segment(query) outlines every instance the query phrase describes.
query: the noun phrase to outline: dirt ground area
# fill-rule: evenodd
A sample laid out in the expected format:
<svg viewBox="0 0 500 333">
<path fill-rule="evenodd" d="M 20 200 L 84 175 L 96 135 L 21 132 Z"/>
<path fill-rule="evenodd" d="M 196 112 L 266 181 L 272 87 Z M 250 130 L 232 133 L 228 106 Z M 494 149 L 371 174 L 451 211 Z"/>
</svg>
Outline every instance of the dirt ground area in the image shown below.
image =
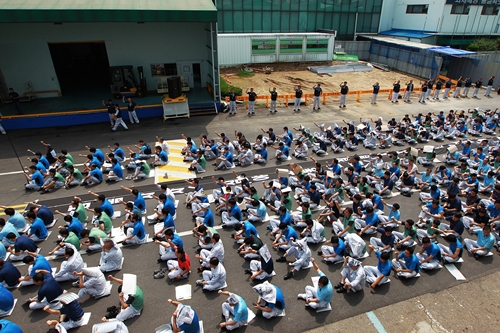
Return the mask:
<svg viewBox="0 0 500 333">
<path fill-rule="evenodd" d="M 252 68 L 264 68 L 267 66 L 273 69 L 269 75 L 262 72 L 254 72 L 255 75 L 250 77 L 239 77 L 234 75 L 243 69 L 245 66 L 221 68 L 221 75 L 230 74 L 227 77 L 232 85 L 242 88 L 244 93 L 247 88 L 253 87 L 255 92 L 259 95 L 267 94 L 272 87 L 276 87 L 278 92 L 284 94 L 288 94 L 293 93 L 295 85 L 302 85 L 302 90 L 306 93 L 312 93 L 313 86 L 320 82 L 324 92 L 340 92 L 340 82 L 347 81 L 350 90 L 370 90 L 375 82 L 379 82 L 381 89 L 391 88 L 395 80 L 401 80 L 402 89 L 408 80 L 413 79 L 416 87 L 420 87 L 419 78 L 393 71 L 386 72 L 382 70 L 375 68 L 370 72 L 355 72 L 324 75 L 319 75 L 308 70 L 307 67 L 312 66 L 324 66 L 342 64 L 342 62 L 310 62 L 306 63 L 283 63 L 261 64 L 250 66 Z"/>
</svg>

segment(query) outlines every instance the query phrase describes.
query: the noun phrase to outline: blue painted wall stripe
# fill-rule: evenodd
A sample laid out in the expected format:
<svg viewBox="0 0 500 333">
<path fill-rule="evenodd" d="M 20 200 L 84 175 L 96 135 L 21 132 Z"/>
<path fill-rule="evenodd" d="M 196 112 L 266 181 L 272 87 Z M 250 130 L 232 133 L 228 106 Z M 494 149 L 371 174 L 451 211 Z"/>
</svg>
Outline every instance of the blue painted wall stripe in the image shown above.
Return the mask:
<svg viewBox="0 0 500 333">
<path fill-rule="evenodd" d="M 371 311 L 366 313 L 367 316 L 373 324 L 376 329 L 379 333 L 387 333 L 387 332 L 373 311 Z"/>
</svg>

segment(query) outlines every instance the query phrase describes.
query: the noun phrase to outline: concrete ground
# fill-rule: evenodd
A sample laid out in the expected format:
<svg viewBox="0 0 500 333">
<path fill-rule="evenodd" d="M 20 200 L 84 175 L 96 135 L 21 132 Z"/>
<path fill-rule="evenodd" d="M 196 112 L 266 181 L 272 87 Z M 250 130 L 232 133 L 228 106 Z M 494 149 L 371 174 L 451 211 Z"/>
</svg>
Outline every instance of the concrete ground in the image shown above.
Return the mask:
<svg viewBox="0 0 500 333">
<path fill-rule="evenodd" d="M 320 326 L 332 330 L 354 331 L 353 325 L 370 333 L 375 328 L 365 313 L 372 311 L 387 331 L 424 332 L 441 329 L 439 325 L 450 331 L 483 331 L 497 326 L 496 311 L 498 291 L 494 283 L 500 265 L 497 255 L 477 261 L 464 253 L 464 263 L 457 266 L 467 279 L 466 283 L 458 282 L 444 269 L 422 274 L 421 278 L 410 281 L 401 281 L 391 276 L 392 282 L 373 292 L 367 286 L 362 293 L 334 295 L 331 312 L 316 313 L 303 308 L 303 302 L 294 299 L 310 281 L 315 272 L 301 271 L 290 281 L 282 281 L 287 269 L 285 264 L 275 263 L 276 276 L 270 281 L 284 290 L 287 304 L 287 317 L 267 321 L 259 317 L 242 331 L 259 332 L 275 330 L 297 332 L 306 331 Z M 495 109 L 497 98 L 467 99 L 432 102 L 422 105 L 416 102 L 392 104 L 380 96 L 378 105 L 372 106 L 364 96 L 362 102 L 348 101 L 348 108 L 339 110 L 335 104 L 323 106 L 320 112 L 313 112 L 311 106 L 303 106 L 300 113 L 282 107 L 275 115 L 262 108 L 257 109 L 255 116 L 248 116 L 241 106 L 236 117 L 224 114 L 186 119 L 181 118 L 165 122 L 155 119 L 142 119 L 140 125 L 133 125 L 129 131 L 111 132 L 108 124 L 9 132 L 9 136 L 0 137 L 0 178 L 3 189 L 0 193 L 0 205 L 18 205 L 38 199 L 53 209 L 66 209 L 72 195 L 80 195 L 86 203 L 92 200 L 84 187 L 56 191 L 42 196 L 36 192 L 24 192 L 24 176 L 19 173 L 20 166 L 16 152 L 24 165 L 29 155 L 25 149 L 42 150 L 39 140 L 50 143 L 58 150 L 66 148 L 76 157 L 76 164 L 85 161 L 77 155 L 86 153 L 84 145 L 104 148 L 118 141 L 122 147 L 131 146 L 141 139 L 153 144 L 155 135 L 161 135 L 168 140 L 179 139 L 182 133 L 197 140 L 201 133 L 215 138 L 215 131 L 232 136 L 235 130 L 241 131 L 252 141 L 260 132 L 260 128 L 273 127 L 278 134 L 285 125 L 291 128 L 303 125 L 314 131 L 314 122 L 330 125 L 353 119 L 383 116 L 384 122 L 393 117 L 399 119 L 406 114 L 434 112 L 478 107 Z M 152 279 L 152 271 L 157 268 L 157 246 L 150 243 L 140 246 L 130 246 L 123 249 L 126 260 L 122 271 L 115 274 L 120 277 L 122 273 L 136 273 L 146 296 L 144 314 L 127 322 L 131 332 L 150 331 L 169 320 L 174 309 L 165 303 L 166 299 L 175 297 L 173 283 Z M 197 265 L 194 259 L 195 239 L 188 235 L 192 225 L 189 211 L 182 206 L 187 183 L 180 181 L 168 184 L 178 192 L 177 197 L 181 202 L 176 223 L 178 232 L 186 232 L 183 240 L 192 260 L 192 275 L 184 282 L 193 285 L 193 298 L 185 303 L 193 305 L 204 323 L 206 332 L 217 332 L 216 326 L 220 320 L 220 306 L 224 298 L 204 293 L 193 284 L 200 274 L 194 272 Z M 225 230 L 220 232 L 226 248 L 225 264 L 228 274 L 228 290 L 240 294 L 249 305 L 257 298 L 243 270 L 249 265 L 237 255 L 230 236 L 231 230 Z M 12 291 L 19 302 L 9 319 L 20 324 L 26 332 L 45 332 L 44 321 L 54 317 L 41 312 L 32 312 L 20 303 L 37 292 L 35 286 Z M 271 159 L 265 167 L 255 165 L 236 169 L 237 173 L 245 172 L 261 194 L 260 179 L 273 178 L 277 162 Z M 110 297 L 97 301 L 85 299 L 82 304 L 86 312 L 92 312 L 90 325 L 99 321 L 107 307 L 117 303 L 115 289 Z M 418 195 L 409 198 L 398 196 L 388 199 L 390 203 L 399 202 L 402 207 L 402 219 L 415 218 L 419 210 Z M 112 198 L 119 197 L 128 200 L 126 193 L 118 189 L 120 185 L 131 186 L 132 182 L 125 181 L 120 184 L 103 184 L 91 189 Z M 235 177 L 229 172 L 217 172 L 209 168 L 200 181 L 209 194 L 214 187 L 209 176 L 222 176 L 231 181 Z M 335 285 L 340 278 L 340 265 L 328 266 L 322 262 L 320 266 Z M 155 192 L 152 178 L 134 184 L 143 193 Z M 44 255 L 53 248 L 56 233 L 54 229 L 49 239 L 40 244 Z M 84 259 L 90 266 L 98 264 L 99 254 L 84 255 Z M 267 245 L 271 242 L 263 224 L 256 227 Z M 364 265 L 376 265 L 376 259 L 372 255 L 364 260 Z M 476 319 L 470 314 L 469 305 L 475 306 L 473 313 L 488 315 Z M 54 267 L 60 266 L 61 258 L 50 259 Z M 154 200 L 147 200 L 148 212 L 154 208 Z M 311 248 L 316 259 L 319 246 L 314 244 Z M 319 161 L 330 160 L 335 156 L 331 153 Z M 360 149 L 358 155 L 365 155 L 371 151 Z M 89 332 L 91 325 L 76 331 Z M 74 291 L 68 282 L 62 287 Z M 19 270 L 24 274 L 27 268 L 20 265 Z M 341 158 L 352 155 L 345 153 L 335 157 Z M 349 318 L 356 318 L 355 322 L 344 322 Z M 146 227 L 151 237 L 152 227 Z M 332 232 L 327 227 L 327 238 Z M 279 254 L 272 251 L 275 260 Z M 216 217 L 216 225 L 221 218 Z M 313 165 L 304 163 L 305 167 Z"/>
</svg>

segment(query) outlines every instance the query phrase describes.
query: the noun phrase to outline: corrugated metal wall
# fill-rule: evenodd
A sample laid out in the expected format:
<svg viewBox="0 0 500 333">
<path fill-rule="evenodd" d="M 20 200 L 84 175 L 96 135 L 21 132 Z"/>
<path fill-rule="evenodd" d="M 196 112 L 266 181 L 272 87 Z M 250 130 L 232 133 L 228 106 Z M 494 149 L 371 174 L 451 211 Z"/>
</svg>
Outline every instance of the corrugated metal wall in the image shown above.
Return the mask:
<svg viewBox="0 0 500 333">
<path fill-rule="evenodd" d="M 375 63 L 381 64 L 398 71 L 425 78 L 436 78 L 440 69 L 443 59 L 435 53 L 424 49 L 420 49 L 405 47 L 395 44 L 382 43 L 378 41 L 372 41 L 371 43 L 369 61 Z"/>
<path fill-rule="evenodd" d="M 483 78 L 483 85 L 486 85 L 488 80 L 490 76 L 495 76 L 494 85 L 495 90 L 500 83 L 500 62 L 495 62 L 486 60 L 465 58 L 460 58 L 452 57 L 448 71 L 447 75 L 451 78 L 456 79 L 461 76 L 465 78 L 470 77 L 474 82 L 481 77 Z"/>
</svg>

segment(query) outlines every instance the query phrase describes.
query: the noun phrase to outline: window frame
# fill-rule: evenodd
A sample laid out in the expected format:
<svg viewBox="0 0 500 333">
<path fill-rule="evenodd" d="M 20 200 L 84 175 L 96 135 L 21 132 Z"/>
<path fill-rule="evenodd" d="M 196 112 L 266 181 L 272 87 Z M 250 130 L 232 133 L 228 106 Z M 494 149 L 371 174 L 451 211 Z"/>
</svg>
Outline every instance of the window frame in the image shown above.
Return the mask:
<svg viewBox="0 0 500 333">
<path fill-rule="evenodd" d="M 452 5 L 450 12 L 451 15 L 468 15 L 470 12 L 470 5 L 463 4 L 461 5 Z M 456 10 L 460 8 L 463 9 L 460 11 Z"/>
<path fill-rule="evenodd" d="M 429 5 L 427 4 L 415 4 L 411 5 L 407 5 L 406 12 L 406 14 L 426 14 L 428 13 Z M 415 10 L 420 7 L 422 7 L 422 10 L 420 11 L 415 11 Z"/>
</svg>

